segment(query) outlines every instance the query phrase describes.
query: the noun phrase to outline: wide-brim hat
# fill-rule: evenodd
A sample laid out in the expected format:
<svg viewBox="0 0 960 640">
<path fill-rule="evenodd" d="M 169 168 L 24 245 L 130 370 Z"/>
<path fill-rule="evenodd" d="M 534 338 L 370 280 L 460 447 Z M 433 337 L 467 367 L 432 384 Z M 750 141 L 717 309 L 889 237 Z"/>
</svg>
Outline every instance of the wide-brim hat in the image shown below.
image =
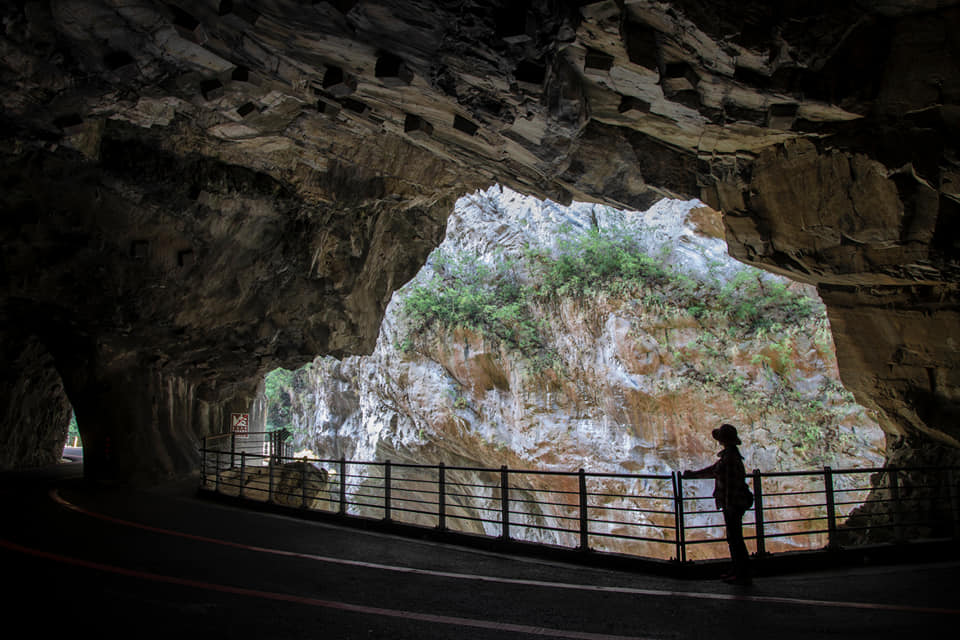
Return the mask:
<svg viewBox="0 0 960 640">
<path fill-rule="evenodd" d="M 725 423 L 711 432 L 714 439 L 723 444 L 729 444 L 740 445 L 741 441 L 738 436 L 737 430 L 733 425 Z"/>
</svg>

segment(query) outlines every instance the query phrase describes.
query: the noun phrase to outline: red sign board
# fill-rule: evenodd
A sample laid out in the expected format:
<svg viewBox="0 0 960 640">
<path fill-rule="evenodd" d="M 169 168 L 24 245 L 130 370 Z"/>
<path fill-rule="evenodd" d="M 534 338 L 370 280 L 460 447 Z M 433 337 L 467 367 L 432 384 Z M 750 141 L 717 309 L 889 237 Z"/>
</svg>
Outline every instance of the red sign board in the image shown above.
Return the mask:
<svg viewBox="0 0 960 640">
<path fill-rule="evenodd" d="M 249 431 L 249 414 L 245 413 L 231 413 L 231 430 L 236 436 L 245 438 L 248 437 Z"/>
</svg>

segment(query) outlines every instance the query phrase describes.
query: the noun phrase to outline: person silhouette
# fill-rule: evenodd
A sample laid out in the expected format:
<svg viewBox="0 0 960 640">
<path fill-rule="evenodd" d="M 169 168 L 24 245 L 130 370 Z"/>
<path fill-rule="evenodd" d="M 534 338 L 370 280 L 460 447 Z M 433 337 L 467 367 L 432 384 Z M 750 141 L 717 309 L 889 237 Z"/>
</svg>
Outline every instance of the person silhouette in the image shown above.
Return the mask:
<svg viewBox="0 0 960 640">
<path fill-rule="evenodd" d="M 707 467 L 695 471 L 687 470 L 681 475 L 685 478 L 715 478 L 715 483 L 713 495 L 717 507 L 723 514 L 726 532 L 726 537 L 732 563 L 732 572 L 723 576 L 724 582 L 746 585 L 753 583 L 750 573 L 749 558 L 742 531 L 742 517 L 753 504 L 753 496 L 746 484 L 746 475 L 742 456 L 738 448 L 741 443 L 734 425 L 725 423 L 712 431 L 712 437 L 724 447 L 718 454 L 719 460 Z"/>
</svg>

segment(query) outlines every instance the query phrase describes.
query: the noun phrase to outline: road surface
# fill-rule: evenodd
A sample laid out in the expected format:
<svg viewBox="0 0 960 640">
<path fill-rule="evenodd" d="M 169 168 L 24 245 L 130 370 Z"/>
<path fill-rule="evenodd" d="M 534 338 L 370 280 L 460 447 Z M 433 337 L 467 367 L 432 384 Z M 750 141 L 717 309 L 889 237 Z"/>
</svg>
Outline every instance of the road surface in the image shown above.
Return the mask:
<svg viewBox="0 0 960 640">
<path fill-rule="evenodd" d="M 146 491 L 94 489 L 81 480 L 78 464 L 63 464 L 51 470 L 0 475 L 0 490 L 5 512 L 0 520 L 0 551 L 6 594 L 2 599 L 3 625 L 12 630 L 25 623 L 30 635 L 48 637 L 60 632 L 91 633 L 93 638 L 204 638 L 361 639 L 522 639 L 541 638 L 597 640 L 692 638 L 898 638 L 919 637 L 942 627 L 960 627 L 960 601 L 956 578 L 959 562 L 880 566 L 763 577 L 751 587 L 583 567 L 514 557 L 228 507 L 196 498 L 193 484 L 177 484 Z"/>
</svg>

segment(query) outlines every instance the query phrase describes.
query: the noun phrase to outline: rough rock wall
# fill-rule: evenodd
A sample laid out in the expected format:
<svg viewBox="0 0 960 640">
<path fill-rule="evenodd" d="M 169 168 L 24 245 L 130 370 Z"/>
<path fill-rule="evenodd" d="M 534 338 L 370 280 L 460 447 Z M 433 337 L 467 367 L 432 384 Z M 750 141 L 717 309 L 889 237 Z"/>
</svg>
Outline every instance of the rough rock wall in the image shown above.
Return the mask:
<svg viewBox="0 0 960 640">
<path fill-rule="evenodd" d="M 13 322 L 8 335 L 36 335 L 54 357 L 77 411 L 90 468 L 97 466 L 99 442 L 112 437 L 112 457 L 130 468 L 110 470 L 108 474 L 124 478 L 140 466 L 175 474 L 195 467 L 197 437 L 226 428 L 227 420 L 181 424 L 164 433 L 156 432 L 155 408 L 186 402 L 227 403 L 217 412 L 246 411 L 261 372 L 280 363 L 298 364 L 318 353 L 349 353 L 371 348 L 375 322 L 393 289 L 410 277 L 436 241 L 431 236 L 442 231 L 445 203 L 412 200 L 392 206 L 376 199 L 348 208 L 301 197 L 270 176 L 200 156 L 185 160 L 127 138 L 127 125 L 105 127 L 100 161 L 111 168 L 109 186 L 96 171 L 66 186 L 62 182 L 71 165 L 50 154 L 38 154 L 27 168 L 11 162 L 5 166 L 7 210 L 17 223 L 5 226 L 7 315 Z M 189 387 L 189 399 L 160 379 Z M 21 360 L 27 378 L 34 363 Z M 344 191 L 355 184 L 346 178 Z"/>
<path fill-rule="evenodd" d="M 529 250 L 554 247 L 560 239 L 586 234 L 590 227 L 609 230 L 624 226 L 643 236 L 647 252 L 697 281 L 728 280 L 748 270 L 725 254 L 720 215 L 696 202 L 663 201 L 647 212 L 623 212 L 580 204 L 568 208 L 496 188 L 461 200 L 450 219 L 446 239 L 414 281 L 396 294 L 387 312 L 376 349 L 370 357 L 318 358 L 308 369 L 307 391 L 298 400 L 295 421 L 306 445 L 319 457 L 481 467 L 573 471 L 583 467 L 592 473 L 660 474 L 706 466 L 717 449 L 708 432 L 726 420 L 738 425 L 749 470 L 800 471 L 829 464 L 839 469 L 883 464 L 886 436 L 868 411 L 857 404 L 842 387 L 822 306 L 798 323 L 755 332 L 732 329 L 727 317 L 701 316 L 630 294 L 571 297 L 538 308 L 542 338 L 557 355 L 549 368 L 541 370 L 522 353 L 476 330 L 439 328 L 414 336 L 401 308 L 411 289 L 440 269 L 441 255 L 468 254 L 482 264 L 523 258 Z M 812 490 L 799 478 L 782 481 L 777 490 Z M 777 540 L 778 548 L 809 545 L 809 540 Z M 617 479 L 604 488 L 612 495 L 627 493 Z M 483 531 L 474 523 L 453 520 L 454 525 Z M 545 542 L 563 542 L 547 532 L 540 535 Z M 459 480 L 475 486 L 477 480 L 464 473 Z M 475 519 L 480 513 L 462 508 Z M 706 298 L 707 307 L 721 304 Z"/>
<path fill-rule="evenodd" d="M 829 305 L 836 287 L 854 288 L 831 313 L 841 328 L 847 308 L 891 309 L 870 337 L 838 334 L 841 374 L 862 401 L 885 409 L 889 431 L 922 432 L 955 445 L 957 348 L 937 320 L 901 341 L 897 319 L 919 313 L 955 313 L 957 305 L 957 168 L 955 159 L 960 68 L 952 61 L 960 13 L 955 1 L 756 3 L 701 1 L 432 0 L 242 1 L 47 0 L 4 4 L 0 52 L 0 124 L 4 255 L 2 336 L 36 335 L 54 357 L 63 378 L 81 378 L 87 365 L 123 361 L 194 385 L 204 401 L 245 403 L 262 373 L 279 364 L 295 365 L 317 355 L 370 351 L 390 292 L 411 276 L 439 240 L 453 199 L 493 181 L 560 201 L 593 199 L 642 209 L 666 193 L 699 196 L 724 214 L 732 254 L 820 286 Z M 878 352 L 913 354 L 911 368 L 933 370 L 932 376 L 888 375 L 887 362 L 867 373 L 847 358 L 880 340 Z M 87 436 L 151 428 L 148 407 L 172 399 L 161 393 L 114 423 L 80 423 Z M 40 425 L 3 424 L 20 441 Z M 914 406 L 917 396 L 929 397 L 938 410 L 930 414 Z"/>
<path fill-rule="evenodd" d="M 5 362 L 12 363 L 0 372 L 0 383 L 6 392 L 0 396 L 0 425 L 36 425 L 35 429 L 0 429 L 0 470 L 37 467 L 58 463 L 65 444 L 72 410 L 51 355 L 36 339 L 26 336 L 18 336 L 13 340 L 3 340 L 0 347 Z"/>
</svg>

